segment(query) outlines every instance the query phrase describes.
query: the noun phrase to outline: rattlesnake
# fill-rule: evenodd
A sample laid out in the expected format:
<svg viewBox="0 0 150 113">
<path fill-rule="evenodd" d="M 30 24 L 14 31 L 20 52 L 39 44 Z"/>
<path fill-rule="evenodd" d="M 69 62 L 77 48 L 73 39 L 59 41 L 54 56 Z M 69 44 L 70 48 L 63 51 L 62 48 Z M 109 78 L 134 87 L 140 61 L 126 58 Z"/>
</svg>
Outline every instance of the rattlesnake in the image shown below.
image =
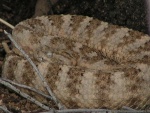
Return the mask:
<svg viewBox="0 0 150 113">
<path fill-rule="evenodd" d="M 137 109 L 143 109 L 150 105 L 150 41 L 150 37 L 140 32 L 130 29 L 107 23 L 91 17 L 71 15 L 53 15 L 51 16 L 44 16 L 26 20 L 16 25 L 12 33 L 13 37 L 32 59 L 46 79 L 50 87 L 58 99 L 68 108 L 103 108 L 118 109 L 124 106 L 126 106 Z M 7 54 L 3 68 L 2 77 L 7 78 L 16 82 L 36 88 L 46 93 L 41 81 L 35 73 L 30 65 L 24 57 L 13 47 L 14 53 Z M 35 97 L 36 94 L 29 92 L 28 93 Z M 41 101 L 46 102 L 46 100 L 36 98 Z"/>
</svg>

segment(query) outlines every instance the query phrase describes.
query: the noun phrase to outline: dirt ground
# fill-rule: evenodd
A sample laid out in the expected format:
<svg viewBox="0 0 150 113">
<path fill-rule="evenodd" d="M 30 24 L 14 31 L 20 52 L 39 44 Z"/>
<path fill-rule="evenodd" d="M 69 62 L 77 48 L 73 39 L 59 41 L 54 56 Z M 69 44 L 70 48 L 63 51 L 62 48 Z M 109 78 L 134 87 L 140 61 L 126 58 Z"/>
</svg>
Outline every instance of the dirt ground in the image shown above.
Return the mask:
<svg viewBox="0 0 150 113">
<path fill-rule="evenodd" d="M 124 26 L 146 33 L 148 33 L 147 21 L 146 16 L 147 9 L 144 0 L 128 0 L 128 2 L 125 0 L 77 0 L 58 0 L 56 4 L 52 4 L 52 8 L 49 10 L 48 14 L 71 14 L 84 15 L 91 16 L 110 23 Z M 36 0 L 26 0 L 22 1 L 18 0 L 0 0 L 0 18 L 4 19 L 5 20 L 15 26 L 15 25 L 21 21 L 31 17 L 35 14 L 35 10 Z M 28 111 L 32 111 L 32 113 L 42 111 L 42 109 L 16 94 L 2 85 L 0 85 L 0 105 L 2 104 L 6 106 L 11 112 L 18 113 Z M 8 39 L 7 38 L 4 34 L 2 30 L 6 30 L 11 33 L 11 29 L 4 25 L 0 23 L 0 43 L 3 41 Z M 3 48 L 0 44 L 0 74 L 2 70 L 2 65 L 4 61 L 4 58 L 6 54 Z M 54 1 L 56 0 L 51 0 Z"/>
</svg>

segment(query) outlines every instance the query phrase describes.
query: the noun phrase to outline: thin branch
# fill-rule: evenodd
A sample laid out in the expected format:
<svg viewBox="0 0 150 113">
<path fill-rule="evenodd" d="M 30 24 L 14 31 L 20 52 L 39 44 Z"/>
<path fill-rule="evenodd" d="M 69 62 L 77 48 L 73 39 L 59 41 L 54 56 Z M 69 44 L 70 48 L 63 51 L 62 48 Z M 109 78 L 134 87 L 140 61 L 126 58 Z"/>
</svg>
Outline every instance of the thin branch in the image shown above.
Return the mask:
<svg viewBox="0 0 150 113">
<path fill-rule="evenodd" d="M 6 107 L 7 106 L 0 106 L 0 110 L 2 110 L 7 113 L 13 113 L 9 111 Z"/>
<path fill-rule="evenodd" d="M 99 113 L 115 113 L 110 111 L 112 110 L 100 109 L 66 109 L 64 110 L 58 110 L 57 113 L 90 113 L 94 112 Z"/>
<path fill-rule="evenodd" d="M 125 110 L 134 111 L 138 111 L 136 110 L 126 106 L 123 106 L 122 109 Z"/>
<path fill-rule="evenodd" d="M 4 20 L 0 18 L 0 22 L 4 24 L 12 29 L 14 29 L 14 26 L 10 24 Z"/>
<path fill-rule="evenodd" d="M 13 85 L 26 89 L 27 89 L 39 94 L 39 95 L 43 95 L 42 96 L 47 98 L 51 100 L 52 100 L 52 97 L 48 95 L 47 95 L 40 91 L 36 89 L 25 85 L 19 84 L 7 79 L 1 78 L 3 80 L 12 84 Z"/>
<path fill-rule="evenodd" d="M 63 110 L 56 110 L 55 113 L 145 113 L 149 113 L 150 111 L 148 110 L 149 111 L 139 110 L 135 111 L 131 110 L 114 110 L 100 109 L 65 109 Z M 43 113 L 54 113 L 53 111 L 48 111 L 46 112 L 40 112 Z"/>
<path fill-rule="evenodd" d="M 7 87 L 11 89 L 23 97 L 34 103 L 42 108 L 46 110 L 49 110 L 52 109 L 47 106 L 41 103 L 27 94 L 20 91 L 20 90 L 9 83 L 5 81 L 0 78 L 0 83 Z"/>
<path fill-rule="evenodd" d="M 2 41 L 2 45 L 6 53 L 10 53 L 11 51 L 8 45 L 7 44 L 8 41 Z"/>
<path fill-rule="evenodd" d="M 63 109 L 64 107 L 56 98 L 55 96 L 48 85 L 45 79 L 36 66 L 30 58 L 24 51 L 16 42 L 12 37 L 10 33 L 9 33 L 4 30 L 4 32 L 12 42 L 15 46 L 24 56 L 31 65 L 32 66 L 34 70 L 41 79 L 43 83 L 45 88 L 46 88 L 48 92 L 51 96 L 53 100 L 58 107 L 59 109 Z"/>
</svg>

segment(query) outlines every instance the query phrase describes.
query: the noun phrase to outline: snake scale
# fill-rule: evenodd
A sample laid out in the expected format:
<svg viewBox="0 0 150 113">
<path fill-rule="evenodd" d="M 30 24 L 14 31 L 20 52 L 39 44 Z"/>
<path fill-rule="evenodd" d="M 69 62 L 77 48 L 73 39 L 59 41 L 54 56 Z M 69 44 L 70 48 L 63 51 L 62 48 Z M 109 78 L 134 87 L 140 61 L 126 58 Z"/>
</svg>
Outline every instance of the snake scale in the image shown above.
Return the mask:
<svg viewBox="0 0 150 113">
<path fill-rule="evenodd" d="M 12 36 L 23 49 L 32 59 L 48 83 L 53 92 L 60 101 L 68 108 L 101 108 L 118 109 L 124 106 L 126 106 L 137 109 L 144 109 L 150 105 L 150 36 L 134 30 L 107 23 L 91 17 L 72 15 L 52 15 L 50 16 L 42 16 L 20 22 L 15 28 L 12 33 Z M 24 84 L 35 88 L 45 93 L 47 93 L 41 81 L 27 61 L 17 49 L 13 47 L 13 53 L 7 54 L 3 67 L 2 77 L 12 80 L 18 83 Z M 34 97 L 37 95 L 26 91 L 26 92 Z M 46 102 L 47 100 L 36 98 L 42 102 Z"/>
</svg>

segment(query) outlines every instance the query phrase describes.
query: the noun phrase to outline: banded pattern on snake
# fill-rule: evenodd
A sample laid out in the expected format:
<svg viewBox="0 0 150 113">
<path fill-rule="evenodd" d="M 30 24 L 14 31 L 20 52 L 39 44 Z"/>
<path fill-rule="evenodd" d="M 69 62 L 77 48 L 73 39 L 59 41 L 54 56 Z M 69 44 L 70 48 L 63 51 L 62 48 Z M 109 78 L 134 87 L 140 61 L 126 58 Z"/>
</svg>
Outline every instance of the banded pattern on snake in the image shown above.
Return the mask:
<svg viewBox="0 0 150 113">
<path fill-rule="evenodd" d="M 44 16 L 26 20 L 18 24 L 13 31 L 13 37 L 32 59 L 40 71 L 46 79 L 50 87 L 58 99 L 68 108 L 104 108 L 117 109 L 123 106 L 126 106 L 137 109 L 145 109 L 145 107 L 150 105 L 150 37 L 147 35 L 137 31 L 104 22 L 87 16 L 65 15 L 53 15 L 49 16 Z M 27 61 L 15 47 L 13 47 L 13 53 L 7 55 L 3 67 L 2 77 L 7 78 L 16 82 L 24 84 L 35 88 L 46 93 L 41 81 Z M 26 92 L 35 97 L 38 96 L 30 92 Z M 41 101 L 46 102 L 43 98 L 36 98 Z"/>
</svg>

